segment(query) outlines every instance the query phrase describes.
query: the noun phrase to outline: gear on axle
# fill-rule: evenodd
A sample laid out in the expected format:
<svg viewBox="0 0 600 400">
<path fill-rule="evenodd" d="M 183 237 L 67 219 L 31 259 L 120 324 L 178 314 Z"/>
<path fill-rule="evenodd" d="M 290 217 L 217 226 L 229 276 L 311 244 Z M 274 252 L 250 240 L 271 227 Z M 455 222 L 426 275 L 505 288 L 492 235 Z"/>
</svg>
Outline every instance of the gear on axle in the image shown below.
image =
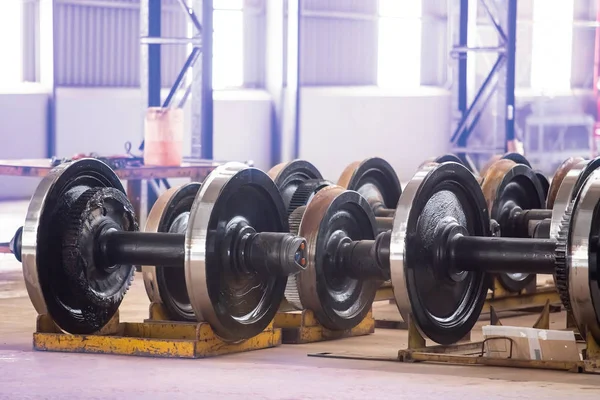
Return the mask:
<svg viewBox="0 0 600 400">
<path fill-rule="evenodd" d="M 324 180 L 319 179 L 317 180 L 309 180 L 304 182 L 299 185 L 290 200 L 287 211 L 289 217 L 299 206 L 305 206 L 310 200 L 315 193 L 324 187 L 328 186 L 331 184 Z"/>
<path fill-rule="evenodd" d="M 556 265 L 554 277 L 557 290 L 561 300 L 565 308 L 568 312 L 572 312 L 572 310 L 569 293 L 569 273 L 567 263 L 567 254 L 568 238 L 572 213 L 574 205 L 574 199 L 568 206 L 561 220 L 557 238 L 555 256 L 555 265 Z"/>
<path fill-rule="evenodd" d="M 84 298 L 99 307 L 112 307 L 119 304 L 128 290 L 133 280 L 134 267 L 130 265 L 119 265 L 104 267 L 101 259 L 97 258 L 95 253 L 99 232 L 110 230 L 131 231 L 138 230 L 131 205 L 125 195 L 117 189 L 96 187 L 87 190 L 72 204 L 68 212 L 66 224 L 62 240 L 62 256 L 65 274 L 70 281 L 77 297 Z"/>
<path fill-rule="evenodd" d="M 298 275 L 294 275 L 289 277 L 286 286 L 285 293 L 285 297 L 289 304 L 295 308 L 299 310 L 304 309 L 302 302 L 300 298 L 298 282 Z M 302 218 L 307 207 L 303 205 L 297 208 L 290 214 L 289 219 L 289 223 L 290 233 L 298 235 Z"/>
</svg>

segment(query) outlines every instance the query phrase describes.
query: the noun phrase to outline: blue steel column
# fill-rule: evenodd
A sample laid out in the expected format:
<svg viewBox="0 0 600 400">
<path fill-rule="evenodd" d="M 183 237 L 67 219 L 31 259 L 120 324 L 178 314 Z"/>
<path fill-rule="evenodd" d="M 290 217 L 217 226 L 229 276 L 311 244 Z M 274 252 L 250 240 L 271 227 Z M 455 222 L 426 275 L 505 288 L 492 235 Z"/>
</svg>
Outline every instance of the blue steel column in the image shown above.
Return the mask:
<svg viewBox="0 0 600 400">
<path fill-rule="evenodd" d="M 162 85 L 161 76 L 161 44 L 149 44 L 148 47 L 148 94 L 147 103 L 148 107 L 161 107 L 161 89 Z M 161 15 L 162 11 L 161 6 L 162 0 L 148 0 L 148 37 L 161 37 Z M 150 210 L 158 198 L 158 195 L 153 188 L 150 182 L 146 182 L 147 194 L 146 198 L 147 200 L 146 204 L 147 210 L 141 210 L 145 219 L 146 211 Z"/>
<path fill-rule="evenodd" d="M 301 40 L 302 8 L 302 1 L 298 0 L 297 12 L 296 17 L 297 18 L 296 35 L 297 40 L 296 45 L 296 66 L 296 80 L 295 84 L 296 88 L 295 99 L 294 128 L 293 126 L 294 136 L 294 157 L 295 159 L 299 158 L 300 146 L 300 98 L 301 94 L 300 67 L 301 60 L 300 59 Z"/>
<path fill-rule="evenodd" d="M 468 94 L 467 89 L 467 52 L 464 52 L 459 55 L 458 66 L 458 107 L 461 113 L 463 119 L 466 117 L 467 107 L 467 98 Z M 468 43 L 468 6 L 469 0 L 460 0 L 459 23 L 459 41 L 458 45 L 461 47 L 466 47 Z M 457 144 L 461 147 L 466 147 L 468 135 L 463 132 L 460 133 L 460 134 Z M 468 130 L 467 126 L 464 131 Z"/>
<path fill-rule="evenodd" d="M 39 80 L 41 85 L 48 93 L 48 100 L 46 104 L 46 156 L 50 158 L 57 155 L 56 142 L 57 144 L 56 129 L 56 86 L 57 82 L 56 63 L 57 39 L 58 30 L 56 14 L 58 6 L 54 0 L 40 0 L 39 5 L 39 38 L 40 42 L 39 63 Z"/>
<path fill-rule="evenodd" d="M 505 151 L 508 151 L 507 144 L 511 141 L 515 140 L 514 115 L 515 105 L 515 72 L 516 50 L 516 36 L 517 14 L 517 0 L 508 0 L 507 31 L 506 56 L 506 108 L 505 133 L 506 137 L 505 144 Z"/>
<path fill-rule="evenodd" d="M 147 103 L 148 107 L 161 107 L 161 44 L 148 44 L 148 77 L 147 75 L 148 94 Z M 148 37 L 161 37 L 161 0 L 148 0 Z"/>
<path fill-rule="evenodd" d="M 193 68 L 193 80 L 191 90 L 191 137 L 192 141 L 191 156 L 194 159 L 213 159 L 213 107 L 212 70 L 213 64 L 212 60 L 213 52 L 213 0 L 192 0 L 192 7 L 195 13 L 200 16 L 201 22 L 201 31 L 194 32 L 201 35 L 202 44 L 201 57 L 200 63 L 196 62 Z"/>
<path fill-rule="evenodd" d="M 206 159 L 213 159 L 213 92 L 212 88 L 213 76 L 212 72 L 213 64 L 213 0 L 203 0 L 202 9 L 202 26 L 203 28 L 202 37 L 202 107 L 201 150 L 201 158 Z"/>
</svg>

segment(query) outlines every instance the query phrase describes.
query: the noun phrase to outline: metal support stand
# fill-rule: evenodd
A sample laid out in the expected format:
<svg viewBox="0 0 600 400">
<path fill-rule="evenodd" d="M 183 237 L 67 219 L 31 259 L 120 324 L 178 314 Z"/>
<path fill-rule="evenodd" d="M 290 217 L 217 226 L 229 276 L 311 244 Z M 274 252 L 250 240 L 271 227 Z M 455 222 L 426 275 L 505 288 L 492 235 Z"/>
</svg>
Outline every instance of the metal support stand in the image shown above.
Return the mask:
<svg viewBox="0 0 600 400">
<path fill-rule="evenodd" d="M 494 280 L 492 291 L 488 295 L 482 312 L 486 313 L 490 311 L 492 307 L 498 311 L 526 311 L 532 309 L 539 309 L 545 306 L 546 303 L 550 303 L 551 311 L 560 311 L 561 302 L 560 297 L 554 285 L 536 286 L 534 281 L 530 286 L 519 293 L 514 293 L 506 291 L 498 281 Z M 558 305 L 558 310 L 555 309 Z"/>
<path fill-rule="evenodd" d="M 600 356 L 600 347 L 591 334 L 587 335 L 587 347 L 582 353 L 583 361 L 563 361 L 521 360 L 509 358 L 484 357 L 485 341 L 468 343 L 463 345 L 445 346 L 423 346 L 425 341 L 412 322 L 409 328 L 409 348 L 398 351 L 398 360 L 402 362 L 433 362 L 463 365 L 482 365 L 508 367 L 541 369 L 560 370 L 571 372 L 597 372 Z M 548 301 L 533 328 L 540 329 L 548 329 L 550 306 Z M 502 325 L 498 320 L 495 325 Z M 493 307 L 491 312 L 495 314 Z"/>
<path fill-rule="evenodd" d="M 281 330 L 274 327 L 273 322 L 259 335 L 239 343 L 228 343 L 221 340 L 207 322 L 184 322 L 166 321 L 163 305 L 152 303 L 150 307 L 150 319 L 140 323 L 119 322 L 118 312 L 102 330 L 92 335 L 73 335 L 63 333 L 48 315 L 38 315 L 36 331 L 33 336 L 33 346 L 35 350 L 43 351 L 124 355 L 175 358 L 203 358 L 274 347 L 281 344 Z"/>
<path fill-rule="evenodd" d="M 358 325 L 349 330 L 337 331 L 330 330 L 319 324 L 312 311 L 308 310 L 294 312 L 281 312 L 277 313 L 274 321 L 274 327 L 282 329 L 282 340 L 284 344 L 299 344 L 310 343 L 349 337 L 362 336 L 374 333 L 375 327 L 375 323 L 371 310 L 367 315 Z"/>
</svg>

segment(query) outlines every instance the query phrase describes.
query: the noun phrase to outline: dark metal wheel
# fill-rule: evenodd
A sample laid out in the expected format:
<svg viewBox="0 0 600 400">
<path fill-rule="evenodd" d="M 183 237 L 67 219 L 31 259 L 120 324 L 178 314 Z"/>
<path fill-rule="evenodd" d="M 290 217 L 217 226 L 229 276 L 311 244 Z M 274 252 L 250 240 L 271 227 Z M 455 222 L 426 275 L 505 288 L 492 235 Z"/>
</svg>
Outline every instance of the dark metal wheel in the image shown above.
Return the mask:
<svg viewBox="0 0 600 400">
<path fill-rule="evenodd" d="M 402 191 L 400 182 L 398 177 L 392 166 L 386 161 L 380 158 L 374 157 L 360 162 L 356 162 L 351 164 L 344 170 L 339 179 L 337 184 L 345 189 L 356 191 L 366 199 L 377 214 L 377 209 L 381 208 L 394 209 L 397 204 Z"/>
<path fill-rule="evenodd" d="M 183 265 L 182 268 L 166 268 L 159 266 L 143 266 L 142 269 L 146 291 L 151 301 L 163 304 L 171 320 L 193 321 L 197 320 L 188 296 Z M 171 188 L 161 195 L 153 206 L 147 218 L 145 232 L 156 232 L 185 233 L 187 229 L 191 207 L 200 188 L 201 183 L 192 182 L 177 188 Z"/>
<path fill-rule="evenodd" d="M 314 165 L 304 160 L 295 160 L 287 163 L 280 163 L 269 170 L 267 174 L 275 183 L 281 193 L 286 210 L 291 213 L 290 207 L 295 193 L 302 184 L 308 181 L 318 180 L 323 181 L 322 175 Z"/>
<path fill-rule="evenodd" d="M 299 223 L 299 235 L 306 239 L 308 252 L 307 269 L 295 277 L 295 296 L 292 292 L 288 298 L 299 299 L 300 304 L 305 308 L 312 310 L 320 323 L 327 328 L 333 330 L 342 330 L 351 329 L 363 320 L 370 309 L 378 287 L 382 284 L 378 281 L 351 279 L 336 264 L 333 255 L 343 241 L 362 240 L 374 240 L 376 232 L 376 224 L 374 214 L 366 200 L 356 192 L 344 190 L 341 186 L 330 186 L 319 191 L 305 209 L 302 216 L 297 211 L 290 219 L 291 226 Z M 288 286 L 288 292 L 294 289 Z"/>
<path fill-rule="evenodd" d="M 561 164 L 557 169 L 552 177 L 552 181 L 548 190 L 548 194 L 546 200 L 546 208 L 552 209 L 556 200 L 557 195 L 561 185 L 568 173 L 580 163 L 585 160 L 580 157 L 571 157 L 562 162 Z"/>
<path fill-rule="evenodd" d="M 572 314 L 582 336 L 591 334 L 596 341 L 600 341 L 600 256 L 600 171 L 596 170 L 589 175 L 582 188 L 578 191 L 563 217 L 557 240 L 556 265 L 556 284 L 565 306 Z"/>
<path fill-rule="evenodd" d="M 85 254 L 93 252 L 94 242 L 94 229 L 99 226 L 120 230 L 133 231 L 138 229 L 132 207 L 127 199 L 122 185 L 118 177 L 106 164 L 94 159 L 81 159 L 55 168 L 45 177 L 37 188 L 30 203 L 23 231 L 22 242 L 23 274 L 30 298 L 38 314 L 49 314 L 62 330 L 75 334 L 88 334 L 100 330 L 114 316 L 133 278 L 134 267 L 130 265 L 118 265 L 105 269 L 98 268 Z"/>
<path fill-rule="evenodd" d="M 521 164 L 525 165 L 530 168 L 532 168 L 532 167 L 529 161 L 522 155 L 518 153 L 510 152 L 505 154 L 500 158 L 503 159 L 510 160 L 516 163 L 517 164 Z"/>
<path fill-rule="evenodd" d="M 522 155 L 518 153 L 506 153 L 502 155 L 498 154 L 491 157 L 480 170 L 480 176 L 485 176 L 489 168 L 495 163 L 500 160 L 508 160 L 512 161 L 517 164 L 522 164 L 527 166 L 531 168 L 529 161 Z"/>
<path fill-rule="evenodd" d="M 475 170 L 472 164 L 469 162 L 467 162 L 471 160 L 464 159 L 457 155 L 449 153 L 435 158 L 434 162 L 438 163 L 451 162 L 455 162 L 460 164 L 464 166 L 468 169 L 473 173 L 475 173 Z"/>
<path fill-rule="evenodd" d="M 544 208 L 545 202 L 544 191 L 536 174 L 532 169 L 523 164 L 519 164 L 507 159 L 501 159 L 490 166 L 485 175 L 481 187 L 492 219 L 496 220 L 500 226 L 501 237 L 527 237 L 511 229 L 509 221 L 512 211 L 517 207 L 523 210 L 540 209 Z M 508 273 L 504 274 L 497 274 L 497 278 L 501 285 L 509 292 L 519 292 L 524 289 L 535 280 L 535 275 L 522 273 Z"/>
<path fill-rule="evenodd" d="M 546 201 L 549 191 L 550 187 L 550 183 L 546 175 L 539 171 L 535 171 L 536 176 L 538 179 L 540 183 L 542 190 L 543 197 Z"/>
<path fill-rule="evenodd" d="M 468 234 L 474 236 L 490 236 L 490 220 L 483 195 L 476 179 L 468 169 L 458 163 L 446 163 L 428 167 L 418 172 L 404 189 L 394 219 L 390 248 L 391 279 L 397 304 L 405 322 L 411 317 L 423 335 L 440 344 L 450 344 L 459 341 L 471 330 L 481 313 L 489 285 L 489 276 L 482 272 L 450 271 L 450 266 L 436 264 L 437 244 L 444 233 L 443 227 L 450 223 L 463 227 Z"/>
<path fill-rule="evenodd" d="M 257 232 L 289 232 L 285 205 L 277 187 L 268 175 L 261 171 L 238 163 L 229 163 L 218 167 L 205 179 L 191 209 L 186 236 L 186 258 L 185 269 L 187 290 L 193 310 L 198 318 L 209 322 L 216 334 L 226 341 L 233 342 L 244 340 L 255 336 L 264 330 L 273 319 L 284 296 L 287 277 L 275 276 L 266 277 L 255 272 L 238 270 L 232 261 L 229 253 L 228 238 L 239 229 L 252 229 Z"/>
<path fill-rule="evenodd" d="M 552 203 L 552 218 L 550 232 L 550 238 L 557 238 L 562 216 L 569 205 L 575 198 L 591 174 L 600 167 L 600 157 L 590 160 L 582 160 L 575 164 L 570 166 L 560 179 L 560 184 Z M 553 178 L 553 184 L 555 178 Z"/>
</svg>

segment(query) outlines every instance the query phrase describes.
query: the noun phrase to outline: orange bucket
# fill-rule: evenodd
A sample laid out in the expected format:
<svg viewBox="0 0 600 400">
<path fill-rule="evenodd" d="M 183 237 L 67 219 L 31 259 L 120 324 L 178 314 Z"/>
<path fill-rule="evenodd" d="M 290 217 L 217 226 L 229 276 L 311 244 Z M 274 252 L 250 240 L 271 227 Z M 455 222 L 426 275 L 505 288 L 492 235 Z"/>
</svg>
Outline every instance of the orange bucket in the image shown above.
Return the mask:
<svg viewBox="0 0 600 400">
<path fill-rule="evenodd" d="M 183 109 L 152 107 L 147 110 L 145 118 L 144 159 L 144 164 L 154 166 L 180 166 L 182 161 L 184 125 L 183 116 Z"/>
</svg>

